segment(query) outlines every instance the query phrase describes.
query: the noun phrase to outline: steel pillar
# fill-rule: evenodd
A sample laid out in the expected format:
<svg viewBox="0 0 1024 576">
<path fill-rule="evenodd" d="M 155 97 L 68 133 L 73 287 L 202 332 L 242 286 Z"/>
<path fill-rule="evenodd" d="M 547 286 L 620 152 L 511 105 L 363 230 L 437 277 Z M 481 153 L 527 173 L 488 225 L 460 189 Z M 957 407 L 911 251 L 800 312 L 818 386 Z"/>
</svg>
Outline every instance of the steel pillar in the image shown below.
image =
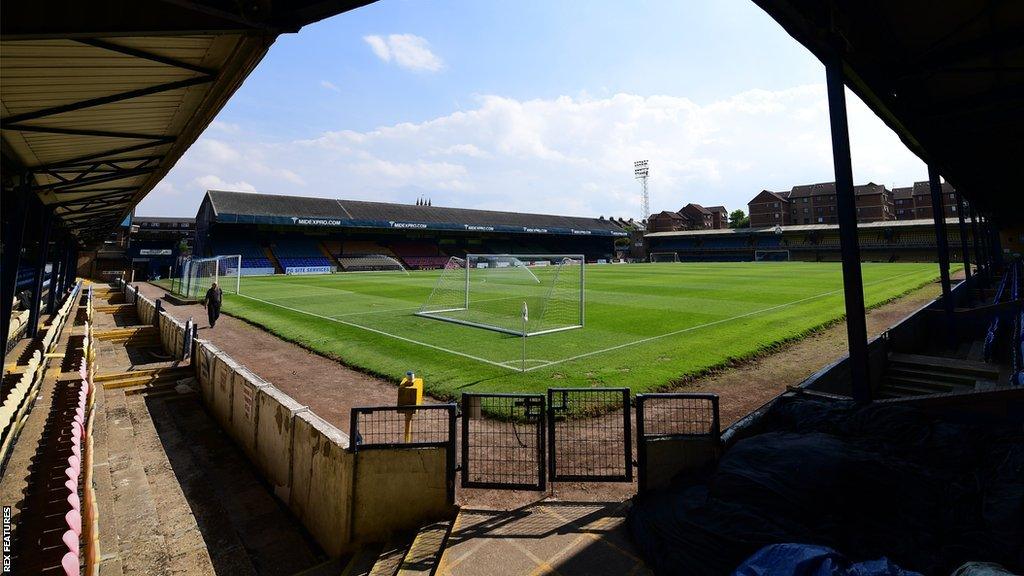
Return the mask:
<svg viewBox="0 0 1024 576">
<path fill-rule="evenodd" d="M 949 250 L 941 185 L 938 172 L 934 166 L 928 165 L 928 173 L 934 225 L 937 243 L 937 248 L 944 307 L 947 327 L 947 343 L 951 348 L 955 346 L 957 340 L 955 331 L 954 304 L 952 300 L 949 270 Z"/>
<path fill-rule="evenodd" d="M 3 213 L 7 217 L 4 222 L 2 264 L 0 268 L 0 314 L 0 330 L 4 343 L 4 356 L 6 356 L 6 346 L 10 328 L 10 321 L 16 289 L 19 263 L 23 240 L 29 194 L 28 188 L 30 184 L 27 175 L 23 178 L 18 190 L 3 194 Z"/>
<path fill-rule="evenodd" d="M 33 338 L 37 335 L 40 309 L 42 302 L 41 298 L 43 285 L 43 278 L 48 255 L 49 245 L 53 219 L 51 210 L 44 206 L 40 206 L 41 211 L 40 228 L 42 234 L 40 239 L 32 288 L 32 297 L 28 329 L 28 336 Z"/>
<path fill-rule="evenodd" d="M 54 241 L 53 258 L 51 262 L 51 274 L 49 284 L 49 291 L 46 310 L 47 314 L 53 314 L 56 309 L 57 294 L 59 290 L 59 278 L 61 255 L 63 252 L 63 244 L 67 240 Z"/>
<path fill-rule="evenodd" d="M 68 244 L 64 269 L 64 282 L 63 287 L 65 292 L 69 291 L 74 285 L 77 272 L 77 249 L 76 244 L 72 239 Z"/>
<path fill-rule="evenodd" d="M 987 286 L 987 272 L 983 267 L 984 261 L 982 257 L 982 248 L 978 220 L 978 216 L 975 209 L 972 204 L 970 210 L 973 247 L 978 274 L 977 274 Z"/>
<path fill-rule="evenodd" d="M 836 183 L 838 220 L 840 235 L 844 292 L 852 394 L 857 402 L 870 402 L 872 395 L 870 381 L 864 299 L 857 228 L 857 220 L 853 180 L 842 60 L 836 55 L 826 62 L 826 74 L 833 158 Z"/>
<path fill-rule="evenodd" d="M 957 205 L 958 221 L 962 258 L 965 270 L 965 280 L 970 288 L 971 272 L 970 257 L 967 236 L 967 229 L 964 216 L 964 203 L 960 192 L 956 191 L 955 196 Z"/>
</svg>

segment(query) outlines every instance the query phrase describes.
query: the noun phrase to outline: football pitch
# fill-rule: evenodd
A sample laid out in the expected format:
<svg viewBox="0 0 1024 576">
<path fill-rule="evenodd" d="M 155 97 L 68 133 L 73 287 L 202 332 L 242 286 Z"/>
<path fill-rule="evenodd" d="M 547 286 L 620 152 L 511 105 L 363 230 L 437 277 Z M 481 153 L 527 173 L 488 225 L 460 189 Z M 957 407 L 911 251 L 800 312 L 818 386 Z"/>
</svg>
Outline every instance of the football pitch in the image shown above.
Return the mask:
<svg viewBox="0 0 1024 576">
<path fill-rule="evenodd" d="M 440 271 L 353 273 L 316 276 L 242 277 L 240 295 L 225 293 L 224 311 L 253 323 L 286 339 L 357 368 L 394 380 L 411 370 L 424 377 L 428 391 L 438 397 L 457 397 L 462 391 L 541 392 L 550 387 L 623 386 L 636 393 L 663 388 L 675 380 L 751 356 L 839 319 L 844 313 L 841 272 L 839 263 L 754 262 L 750 263 L 681 263 L 585 266 L 585 327 L 525 338 L 415 315 L 434 287 Z M 862 268 L 867 306 L 877 305 L 933 281 L 939 276 L 935 263 L 865 263 Z"/>
</svg>

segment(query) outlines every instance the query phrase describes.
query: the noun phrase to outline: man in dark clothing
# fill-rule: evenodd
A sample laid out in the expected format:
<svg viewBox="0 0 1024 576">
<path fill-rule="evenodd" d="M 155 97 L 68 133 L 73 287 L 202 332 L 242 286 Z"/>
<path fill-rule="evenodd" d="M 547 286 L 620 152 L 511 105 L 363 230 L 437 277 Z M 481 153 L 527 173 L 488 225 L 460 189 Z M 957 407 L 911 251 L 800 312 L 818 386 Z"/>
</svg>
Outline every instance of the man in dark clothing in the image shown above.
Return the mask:
<svg viewBox="0 0 1024 576">
<path fill-rule="evenodd" d="M 219 316 L 222 302 L 222 291 L 218 284 L 214 282 L 207 292 L 203 302 L 207 309 L 209 323 L 209 327 L 213 328 Z"/>
</svg>

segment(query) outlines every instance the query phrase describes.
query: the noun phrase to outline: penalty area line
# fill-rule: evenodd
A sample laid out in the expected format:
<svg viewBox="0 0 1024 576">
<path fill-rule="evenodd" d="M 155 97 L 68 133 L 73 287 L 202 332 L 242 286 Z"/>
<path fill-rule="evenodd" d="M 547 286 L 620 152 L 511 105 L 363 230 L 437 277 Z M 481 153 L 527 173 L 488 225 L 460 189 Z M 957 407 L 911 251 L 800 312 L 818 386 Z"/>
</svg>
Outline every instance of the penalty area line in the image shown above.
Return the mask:
<svg viewBox="0 0 1024 576">
<path fill-rule="evenodd" d="M 572 361 L 656 340 L 689 332 L 708 327 L 780 309 L 812 300 L 843 292 L 843 288 L 830 291 L 777 305 L 714 321 L 705 323 L 662 334 L 641 339 L 606 348 L 552 361 L 545 365 L 526 368 L 525 372 L 546 368 L 550 366 Z M 918 273 L 913 271 L 873 282 L 864 284 L 865 287 L 883 282 L 888 282 L 898 278 Z"/>
<path fill-rule="evenodd" d="M 342 320 L 278 304 L 243 294 L 236 294 L 239 296 L 279 308 L 356 328 L 409 343 L 418 345 L 466 358 L 509 370 L 518 371 L 501 363 L 474 356 L 469 354 L 426 343 L 402 336 L 396 335 L 385 331 L 356 324 Z"/>
</svg>

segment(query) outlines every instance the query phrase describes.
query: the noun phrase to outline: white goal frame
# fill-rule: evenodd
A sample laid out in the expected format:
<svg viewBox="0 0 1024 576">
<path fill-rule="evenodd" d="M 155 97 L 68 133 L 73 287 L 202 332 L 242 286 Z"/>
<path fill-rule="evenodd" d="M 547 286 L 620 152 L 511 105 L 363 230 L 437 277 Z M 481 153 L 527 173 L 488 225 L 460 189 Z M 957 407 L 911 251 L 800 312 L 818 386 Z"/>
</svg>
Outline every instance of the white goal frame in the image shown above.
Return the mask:
<svg viewBox="0 0 1024 576">
<path fill-rule="evenodd" d="M 408 269 L 397 259 L 391 256 L 384 254 L 354 254 L 352 255 L 343 254 L 334 256 L 339 268 L 339 272 L 348 273 L 396 273 L 400 272 L 409 275 Z M 390 261 L 397 268 L 390 270 L 347 270 L 346 265 L 341 263 L 344 260 L 358 260 L 360 259 L 378 259 Z"/>
<path fill-rule="evenodd" d="M 665 261 L 656 261 L 655 258 L 656 256 L 665 255 L 671 255 L 672 257 L 671 263 L 679 263 L 680 261 L 678 253 L 679 252 L 674 251 L 670 252 L 653 252 L 649 253 L 649 262 L 654 263 L 665 263 Z"/>
<path fill-rule="evenodd" d="M 230 281 L 234 277 L 234 294 L 240 294 L 241 263 L 242 259 L 241 255 L 220 255 L 206 258 L 192 258 L 186 261 L 182 267 L 178 293 L 186 297 L 200 297 L 199 291 L 205 289 L 201 284 L 199 274 L 204 273 L 204 264 L 215 263 L 212 267 L 213 275 L 202 277 L 214 279 L 211 281 L 222 285 L 222 290 L 232 292 L 230 286 L 225 290 L 222 282 L 222 278 Z M 222 277 L 220 272 L 221 262 L 225 263 L 225 273 Z M 234 264 L 234 274 L 228 274 Z"/>
<path fill-rule="evenodd" d="M 790 261 L 791 258 L 790 251 L 786 249 L 767 249 L 763 250 L 755 250 L 754 257 L 754 262 L 765 262 L 786 261 Z M 762 257 L 768 254 L 784 254 L 784 259 L 766 259 Z"/>
<path fill-rule="evenodd" d="M 495 331 L 516 336 L 529 337 L 582 328 L 585 323 L 585 256 L 581 254 L 477 254 L 469 253 L 465 258 L 451 257 L 427 300 L 415 314 L 422 317 Z M 519 329 L 459 317 L 448 313 L 468 311 L 472 308 L 472 280 L 475 270 L 482 269 L 470 263 L 487 259 L 506 259 L 517 262 L 508 268 L 519 268 L 540 286 L 543 282 L 530 268 L 538 266 L 558 266 L 550 285 L 540 288 L 546 292 L 542 310 L 529 310 L 529 316 L 537 315 L 544 319 L 547 309 L 547 304 L 557 297 L 555 293 L 560 277 L 569 282 L 578 282 L 578 310 L 575 322 L 550 328 L 530 329 L 525 321 Z M 429 309 L 429 304 L 433 301 L 439 290 L 452 290 L 443 286 L 445 274 L 450 272 L 459 273 L 464 277 L 460 281 L 462 285 L 460 302 L 452 301 L 451 305 L 435 309 Z M 578 261 L 578 271 L 566 267 L 576 265 Z M 506 300 L 517 301 L 518 297 L 510 297 Z M 566 271 L 573 276 L 561 276 Z M 454 281 L 454 273 L 448 277 Z M 524 296 L 523 304 L 527 303 Z"/>
</svg>

